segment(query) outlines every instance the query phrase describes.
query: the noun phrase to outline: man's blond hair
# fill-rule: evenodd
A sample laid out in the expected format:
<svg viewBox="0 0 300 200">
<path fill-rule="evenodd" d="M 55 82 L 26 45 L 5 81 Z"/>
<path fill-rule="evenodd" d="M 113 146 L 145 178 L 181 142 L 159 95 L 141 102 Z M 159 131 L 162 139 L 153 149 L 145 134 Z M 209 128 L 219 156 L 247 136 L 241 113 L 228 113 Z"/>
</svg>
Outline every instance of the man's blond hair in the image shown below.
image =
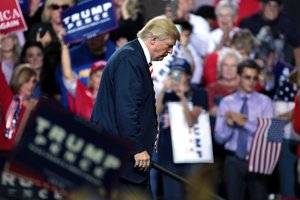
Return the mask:
<svg viewBox="0 0 300 200">
<path fill-rule="evenodd" d="M 146 23 L 146 24 L 137 34 L 138 38 L 142 39 L 146 39 L 150 38 L 154 36 L 158 37 L 159 40 L 163 40 L 170 37 L 175 40 L 179 40 L 180 39 L 180 35 L 178 30 L 175 25 L 172 21 L 164 17 L 155 17 Z"/>
</svg>

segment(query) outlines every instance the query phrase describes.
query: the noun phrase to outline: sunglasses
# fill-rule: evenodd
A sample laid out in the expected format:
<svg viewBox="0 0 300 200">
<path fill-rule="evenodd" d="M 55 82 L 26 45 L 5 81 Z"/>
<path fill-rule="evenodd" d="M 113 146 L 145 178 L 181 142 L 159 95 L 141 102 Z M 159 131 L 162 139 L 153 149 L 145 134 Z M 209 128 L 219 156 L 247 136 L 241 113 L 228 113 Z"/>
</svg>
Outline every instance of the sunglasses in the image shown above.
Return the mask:
<svg viewBox="0 0 300 200">
<path fill-rule="evenodd" d="M 69 5 L 67 4 L 61 5 L 53 4 L 49 6 L 51 7 L 50 8 L 54 10 L 59 10 L 60 9 L 65 10 L 69 8 Z"/>
<path fill-rule="evenodd" d="M 258 80 L 258 77 L 257 76 L 253 76 L 245 75 L 241 77 L 247 80 L 251 80 L 256 81 Z"/>
</svg>

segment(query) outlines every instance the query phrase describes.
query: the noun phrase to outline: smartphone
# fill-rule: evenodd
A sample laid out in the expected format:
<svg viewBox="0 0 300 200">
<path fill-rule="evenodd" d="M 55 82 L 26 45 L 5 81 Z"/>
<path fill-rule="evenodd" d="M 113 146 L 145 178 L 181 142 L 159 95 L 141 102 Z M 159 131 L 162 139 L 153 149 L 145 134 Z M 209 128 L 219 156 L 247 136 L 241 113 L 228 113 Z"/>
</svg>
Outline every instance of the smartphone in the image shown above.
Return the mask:
<svg viewBox="0 0 300 200">
<path fill-rule="evenodd" d="M 178 70 L 173 70 L 172 72 L 172 76 L 173 80 L 179 83 L 180 83 L 181 79 L 181 74 L 182 72 Z"/>
<path fill-rule="evenodd" d="M 47 30 L 45 29 L 47 28 L 39 27 L 37 32 L 40 34 L 40 37 L 43 37 L 45 34 Z"/>
</svg>

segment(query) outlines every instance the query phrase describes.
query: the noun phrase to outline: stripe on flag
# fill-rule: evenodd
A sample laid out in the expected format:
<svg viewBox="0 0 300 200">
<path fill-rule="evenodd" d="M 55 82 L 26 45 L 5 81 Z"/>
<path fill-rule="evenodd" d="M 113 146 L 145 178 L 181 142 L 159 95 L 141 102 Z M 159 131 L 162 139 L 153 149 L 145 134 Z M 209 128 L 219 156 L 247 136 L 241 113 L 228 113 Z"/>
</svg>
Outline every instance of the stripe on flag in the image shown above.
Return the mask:
<svg viewBox="0 0 300 200">
<path fill-rule="evenodd" d="M 252 145 L 250 149 L 248 164 L 248 171 L 251 172 L 270 175 L 272 174 L 275 167 L 279 158 L 282 146 L 282 141 L 285 123 L 283 120 L 267 118 L 258 118 L 258 126 L 255 134 L 253 140 Z"/>
</svg>

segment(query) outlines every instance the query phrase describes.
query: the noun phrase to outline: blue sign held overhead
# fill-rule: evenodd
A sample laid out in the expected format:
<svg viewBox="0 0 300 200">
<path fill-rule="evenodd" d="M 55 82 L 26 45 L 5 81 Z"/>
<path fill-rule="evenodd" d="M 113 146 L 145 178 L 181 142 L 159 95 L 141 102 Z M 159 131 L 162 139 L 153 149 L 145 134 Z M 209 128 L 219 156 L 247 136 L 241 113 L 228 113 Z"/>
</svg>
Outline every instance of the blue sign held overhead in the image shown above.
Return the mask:
<svg viewBox="0 0 300 200">
<path fill-rule="evenodd" d="M 86 39 L 91 38 L 103 33 L 108 32 L 118 27 L 118 25 L 113 4 L 111 0 L 94 1 L 90 0 L 88 1 L 84 1 L 71 8 L 67 10 L 62 13 L 62 22 L 64 27 L 66 31 L 66 34 L 64 38 L 65 43 L 71 43 L 80 41 Z"/>
</svg>

